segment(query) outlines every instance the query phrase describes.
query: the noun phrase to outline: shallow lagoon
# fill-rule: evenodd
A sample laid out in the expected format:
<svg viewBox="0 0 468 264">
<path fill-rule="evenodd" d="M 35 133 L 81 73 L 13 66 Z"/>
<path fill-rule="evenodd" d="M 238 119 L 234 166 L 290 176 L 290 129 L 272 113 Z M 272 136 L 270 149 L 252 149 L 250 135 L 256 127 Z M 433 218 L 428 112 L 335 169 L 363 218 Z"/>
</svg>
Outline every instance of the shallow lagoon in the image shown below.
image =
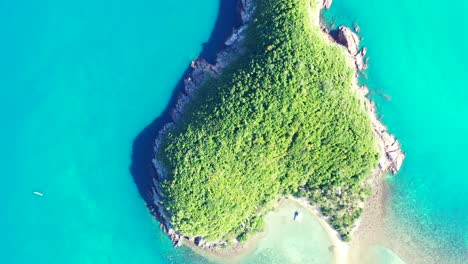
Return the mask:
<svg viewBox="0 0 468 264">
<path fill-rule="evenodd" d="M 333 255 L 333 246 L 331 241 L 318 219 L 307 209 L 292 201 L 287 200 L 282 202 L 278 208 L 273 212 L 266 216 L 265 220 L 267 227 L 267 235 L 259 241 L 257 248 L 251 255 L 244 259 L 243 263 L 312 263 L 332 263 L 334 258 Z M 301 215 L 294 221 L 294 214 L 297 211 Z"/>
</svg>

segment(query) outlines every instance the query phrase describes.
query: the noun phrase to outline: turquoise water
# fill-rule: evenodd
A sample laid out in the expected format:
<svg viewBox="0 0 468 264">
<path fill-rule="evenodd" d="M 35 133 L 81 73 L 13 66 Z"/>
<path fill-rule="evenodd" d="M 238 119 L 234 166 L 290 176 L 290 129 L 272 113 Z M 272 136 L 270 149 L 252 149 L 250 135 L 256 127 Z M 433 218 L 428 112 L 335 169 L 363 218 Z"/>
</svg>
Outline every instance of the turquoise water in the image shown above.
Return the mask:
<svg viewBox="0 0 468 264">
<path fill-rule="evenodd" d="M 129 171 L 134 140 L 147 125 L 164 110 L 174 89 L 190 61 L 202 52 L 202 43 L 208 40 L 215 24 L 219 6 L 219 0 L 182 1 L 142 0 L 63 1 L 0 0 L 0 113 L 3 124 L 0 130 L 0 161 L 2 176 L 0 222 L 2 237 L 0 244 L 0 263 L 201 263 L 207 261 L 185 248 L 174 250 L 146 209 Z M 468 255 L 468 178 L 464 165 L 468 141 L 467 106 L 468 56 L 464 51 L 468 44 L 466 33 L 468 4 L 460 0 L 452 1 L 449 6 L 436 1 L 370 0 L 335 0 L 332 10 L 326 14 L 338 24 L 359 23 L 364 44 L 369 48 L 370 67 L 367 80 L 384 121 L 401 141 L 408 156 L 401 173 L 390 181 L 392 192 L 389 202 L 388 228 L 397 239 L 404 234 L 409 248 L 428 250 L 433 260 L 440 256 L 439 263 L 461 263 Z M 387 258 L 394 253 L 380 247 L 377 252 Z M 44 193 L 43 197 L 33 195 L 34 190 Z M 284 252 L 278 258 L 295 252 Z"/>
<path fill-rule="evenodd" d="M 372 97 L 377 101 L 380 114 L 384 122 L 401 141 L 407 157 L 401 173 L 390 180 L 392 192 L 389 202 L 388 227 L 391 238 L 404 239 L 405 246 L 422 248 L 434 263 L 462 263 L 468 259 L 468 173 L 465 167 L 468 129 L 467 117 L 468 111 L 468 92 L 465 87 L 468 82 L 468 56 L 465 51 L 468 46 L 468 37 L 465 33 L 468 23 L 466 16 L 468 12 L 468 2 L 460 0 L 451 1 L 449 5 L 441 1 L 368 0 L 337 0 L 330 11 L 326 13 L 327 19 L 336 23 L 352 25 L 353 21 L 359 24 L 364 45 L 369 48 L 370 67 L 365 81 L 373 91 Z"/>
<path fill-rule="evenodd" d="M 57 0 L 0 0 L 0 112 L 2 123 L 0 131 L 0 164 L 2 168 L 1 208 L 0 213 L 0 263 L 183 263 L 182 259 L 194 264 L 200 259 L 186 249 L 174 250 L 146 209 L 129 172 L 133 140 L 165 108 L 174 88 L 192 59 L 196 58 L 202 49 L 202 43 L 208 40 L 217 16 L 219 0 L 180 1 L 144 0 L 61 1 Z M 32 191 L 43 192 L 43 197 L 35 196 Z"/>
<path fill-rule="evenodd" d="M 406 263 L 395 254 L 395 253 L 388 249 L 384 247 L 380 246 L 374 246 L 369 249 L 359 263 L 374 264 L 376 263 L 381 264 L 404 264 Z"/>
<path fill-rule="evenodd" d="M 280 202 L 277 206 L 275 210 L 267 214 L 265 218 L 265 228 L 262 234 L 251 237 L 246 248 L 239 254 L 229 257 L 217 256 L 203 251 L 199 251 L 200 255 L 204 255 L 215 264 L 220 263 L 232 264 L 236 263 L 249 264 L 281 264 L 285 263 L 298 264 L 304 263 L 311 264 L 320 264 L 335 263 L 335 248 L 323 225 L 315 215 L 308 209 L 296 202 L 288 199 Z M 300 213 L 294 220 L 295 212 Z M 387 264 L 393 264 L 391 261 Z"/>
</svg>

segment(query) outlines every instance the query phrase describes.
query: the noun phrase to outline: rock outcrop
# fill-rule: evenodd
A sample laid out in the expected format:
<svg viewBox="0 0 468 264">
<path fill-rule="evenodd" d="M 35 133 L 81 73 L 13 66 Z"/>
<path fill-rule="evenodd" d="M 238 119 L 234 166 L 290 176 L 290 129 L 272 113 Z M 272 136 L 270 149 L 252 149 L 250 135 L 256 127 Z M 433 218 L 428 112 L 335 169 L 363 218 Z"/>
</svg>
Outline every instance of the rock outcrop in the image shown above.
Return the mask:
<svg viewBox="0 0 468 264">
<path fill-rule="evenodd" d="M 350 29 L 349 28 L 344 26 L 340 26 L 338 29 L 338 33 L 337 42 L 342 45 L 346 47 L 351 55 L 356 55 L 359 49 L 360 40 L 356 33 L 355 33 Z"/>
<path fill-rule="evenodd" d="M 196 91 L 204 82 L 207 78 L 217 76 L 218 74 L 218 69 L 216 66 L 209 64 L 205 59 L 199 58 L 191 62 L 191 66 L 190 66 L 192 70 L 190 75 L 184 80 L 185 92 L 180 94 L 175 106 L 171 113 L 171 117 L 173 121 L 177 123 L 179 119 L 183 116 L 185 107 L 186 104 L 191 101 L 193 95 Z"/>
<path fill-rule="evenodd" d="M 405 155 L 401 148 L 400 144 L 393 134 L 389 134 L 387 127 L 377 118 L 377 114 L 375 105 L 372 101 L 367 98 L 369 91 L 366 86 L 362 86 L 358 88 L 358 93 L 360 97 L 364 102 L 365 107 L 368 109 L 371 122 L 373 128 L 378 138 L 379 147 L 382 154 L 379 160 L 379 164 L 378 164 L 380 172 L 390 172 L 395 175 L 401 168 Z"/>
<path fill-rule="evenodd" d="M 358 81 L 359 73 L 368 68 L 368 58 L 365 57 L 367 53 L 367 48 L 364 47 L 359 50 L 359 36 L 348 28 L 342 26 L 337 29 L 339 30 L 329 30 L 325 25 L 321 25 L 322 29 L 333 41 L 346 47 L 350 58 L 354 63 L 356 69 L 356 73 L 354 77 L 354 87 L 357 91 L 358 97 L 363 103 L 364 108 L 368 113 L 372 127 L 376 136 L 380 156 L 378 162 L 378 166 L 372 172 L 373 176 L 388 173 L 397 174 L 401 168 L 405 158 L 405 154 L 402 149 L 400 143 L 395 137 L 394 135 L 390 134 L 386 126 L 379 120 L 375 104 L 368 97 L 369 89 L 365 86 L 358 86 Z M 360 27 L 356 24 L 354 24 L 354 29 L 357 33 L 360 31 Z M 360 204 L 360 208 L 364 208 L 364 204 Z"/>
<path fill-rule="evenodd" d="M 365 47 L 361 49 L 359 48 L 360 42 L 359 36 L 346 26 L 341 26 L 338 28 L 338 32 L 334 40 L 338 43 L 346 47 L 348 51 L 355 63 L 355 65 L 358 71 L 362 71 L 368 68 L 367 59 L 364 58 L 367 52 L 367 50 Z"/>
<path fill-rule="evenodd" d="M 355 64 L 357 69 L 360 71 L 366 70 L 368 68 L 367 57 L 365 60 L 364 56 L 366 55 L 367 49 L 365 47 L 361 49 L 354 57 Z"/>
<path fill-rule="evenodd" d="M 358 24 L 357 23 L 353 23 L 353 27 L 355 32 L 358 33 L 360 32 L 360 28 Z"/>
<path fill-rule="evenodd" d="M 367 59 L 364 58 L 368 50 L 364 47 L 359 50 L 360 40 L 357 34 L 347 27 L 343 26 L 338 27 L 338 32 L 334 40 L 338 43 L 346 47 L 348 51 L 355 63 L 356 68 L 360 71 L 367 69 L 368 67 Z"/>
<path fill-rule="evenodd" d="M 323 0 L 323 5 L 322 3 L 323 8 L 329 9 L 331 7 L 333 0 Z"/>
<path fill-rule="evenodd" d="M 388 130 L 377 117 L 377 114 L 374 103 L 365 96 L 369 93 L 368 87 L 362 86 L 358 90 L 358 94 L 369 112 L 372 126 L 378 138 L 379 147 L 382 154 L 379 160 L 379 170 L 383 172 L 390 172 L 395 175 L 401 168 L 405 155 L 401 148 L 400 144 L 394 136 L 388 132 Z M 367 47 L 360 48 L 360 41 L 359 36 L 346 26 L 340 26 L 338 29 L 338 33 L 334 40 L 339 44 L 343 45 L 347 50 L 355 65 L 357 72 L 367 69 L 368 65 L 368 59 L 365 57 L 367 53 Z M 323 6 L 329 9 L 329 6 L 324 5 L 327 1 L 325 0 Z M 360 29 L 359 28 L 356 23 L 355 27 L 356 31 Z"/>
</svg>

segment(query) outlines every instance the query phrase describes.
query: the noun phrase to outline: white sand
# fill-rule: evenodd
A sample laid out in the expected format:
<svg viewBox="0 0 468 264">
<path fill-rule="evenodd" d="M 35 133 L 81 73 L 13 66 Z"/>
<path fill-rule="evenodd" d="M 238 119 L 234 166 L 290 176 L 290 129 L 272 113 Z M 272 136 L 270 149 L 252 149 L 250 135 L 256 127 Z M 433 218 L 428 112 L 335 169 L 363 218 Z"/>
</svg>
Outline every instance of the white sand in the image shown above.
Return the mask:
<svg viewBox="0 0 468 264">
<path fill-rule="evenodd" d="M 301 263 L 304 263 L 304 260 L 312 257 L 320 262 L 333 260 L 333 263 L 341 264 L 346 263 L 348 255 L 349 245 L 340 240 L 338 233 L 331 227 L 323 216 L 316 207 L 311 206 L 305 199 L 299 199 L 288 196 L 280 199 L 276 205 L 274 210 L 267 215 L 265 219 L 266 223 L 265 231 L 250 238 L 247 243 L 232 250 L 208 251 L 189 245 L 193 250 L 215 262 L 224 263 L 238 263 L 242 262 L 255 263 L 259 259 L 265 262 L 265 257 L 274 259 L 278 261 L 277 257 Z M 302 213 L 303 221 L 295 222 L 293 216 L 296 209 Z M 316 226 L 318 221 L 320 226 Z M 315 220 L 311 221 L 313 217 Z"/>
<path fill-rule="evenodd" d="M 303 207 L 307 209 L 317 218 L 321 225 L 323 229 L 327 234 L 333 246 L 333 252 L 336 264 L 342 264 L 347 263 L 349 251 L 350 246 L 346 242 L 342 241 L 338 232 L 333 229 L 329 223 L 329 222 L 322 214 L 318 208 L 313 206 L 305 199 L 301 199 L 290 197 L 287 198 L 298 203 Z"/>
</svg>

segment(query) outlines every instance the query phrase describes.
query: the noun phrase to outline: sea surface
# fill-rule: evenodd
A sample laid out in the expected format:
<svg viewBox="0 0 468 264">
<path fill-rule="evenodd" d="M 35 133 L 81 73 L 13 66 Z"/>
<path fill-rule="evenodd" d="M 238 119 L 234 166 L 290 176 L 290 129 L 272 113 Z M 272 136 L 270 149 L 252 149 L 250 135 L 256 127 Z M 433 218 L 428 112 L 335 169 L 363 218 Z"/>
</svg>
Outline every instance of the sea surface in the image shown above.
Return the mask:
<svg viewBox="0 0 468 264">
<path fill-rule="evenodd" d="M 197 255 L 187 248 L 173 249 L 169 240 L 149 214 L 134 181 L 135 159 L 147 157 L 150 148 L 142 149 L 140 144 L 152 136 L 152 122 L 164 112 L 191 60 L 202 54 L 212 59 L 223 34 L 230 31 L 232 17 L 218 14 L 234 9 L 230 0 L 167 1 L 159 0 L 69 0 L 0 0 L 0 161 L 2 180 L 0 195 L 0 263 L 208 263 L 207 259 Z M 468 175 L 465 164 L 468 141 L 468 90 L 467 20 L 468 4 L 461 0 L 454 0 L 448 4 L 433 1 L 373 0 L 335 0 L 332 10 L 326 13 L 327 20 L 340 24 L 359 23 L 363 40 L 369 51 L 370 67 L 362 81 L 369 85 L 383 120 L 402 142 L 407 158 L 401 173 L 389 180 L 392 192 L 389 202 L 388 227 L 396 236 L 410 245 L 427 249 L 443 263 L 460 263 L 468 257 Z M 247 263 L 267 263 L 293 256 L 299 260 L 308 257 L 319 263 L 327 263 L 326 241 L 318 230 L 314 236 L 317 244 L 315 250 L 286 250 L 283 244 L 265 240 L 260 243 L 258 251 L 246 259 Z M 398 259 L 391 248 L 376 247 L 383 263 L 399 263 L 390 259 Z M 297 241 L 305 241 L 306 233 L 297 232 Z M 318 223 L 307 220 L 311 231 L 316 229 Z M 42 198 L 32 192 L 43 192 Z"/>
<path fill-rule="evenodd" d="M 0 195 L 0 263 L 10 264 L 21 263 L 196 263 L 202 259 L 186 249 L 174 250 L 168 238 L 162 234 L 157 223 L 152 219 L 139 194 L 130 171 L 133 143 L 138 134 L 164 110 L 175 87 L 192 60 L 198 56 L 214 27 L 220 5 L 218 0 L 177 1 L 157 0 L 13 0 L 0 0 L 0 147 L 1 186 Z M 43 197 L 35 195 L 35 191 L 43 193 Z"/>
</svg>

